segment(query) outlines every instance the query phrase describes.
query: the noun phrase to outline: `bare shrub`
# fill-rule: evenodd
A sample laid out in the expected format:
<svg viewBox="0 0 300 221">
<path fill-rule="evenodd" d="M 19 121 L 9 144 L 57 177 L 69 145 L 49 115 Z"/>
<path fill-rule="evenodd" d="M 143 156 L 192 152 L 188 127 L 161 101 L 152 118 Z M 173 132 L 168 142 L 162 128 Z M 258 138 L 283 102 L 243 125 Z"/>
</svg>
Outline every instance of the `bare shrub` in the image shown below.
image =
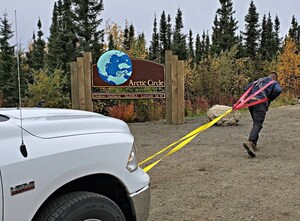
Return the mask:
<svg viewBox="0 0 300 221">
<path fill-rule="evenodd" d="M 192 107 L 193 105 L 193 111 L 195 114 L 199 114 L 204 113 L 208 110 L 210 106 L 207 100 L 204 96 L 198 96 L 200 97 L 196 97 L 194 101 Z"/>
<path fill-rule="evenodd" d="M 157 121 L 163 119 L 164 119 L 165 115 L 165 105 L 160 102 L 153 102 L 155 103 L 151 103 L 153 104 L 149 106 L 148 112 L 148 116 L 150 121 Z"/>
<path fill-rule="evenodd" d="M 134 110 L 134 106 L 133 103 L 127 104 L 121 104 L 120 102 L 120 104 L 110 107 L 107 108 L 107 111 L 110 116 L 113 117 L 120 119 L 126 122 L 134 122 L 134 120 L 136 116 L 136 114 Z"/>
</svg>

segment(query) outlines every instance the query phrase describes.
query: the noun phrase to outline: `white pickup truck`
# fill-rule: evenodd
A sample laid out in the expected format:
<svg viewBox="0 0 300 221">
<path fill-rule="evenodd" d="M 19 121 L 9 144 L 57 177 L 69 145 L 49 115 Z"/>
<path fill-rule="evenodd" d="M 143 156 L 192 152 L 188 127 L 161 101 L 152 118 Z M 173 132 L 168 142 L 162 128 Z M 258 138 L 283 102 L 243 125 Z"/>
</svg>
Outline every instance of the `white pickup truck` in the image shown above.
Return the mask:
<svg viewBox="0 0 300 221">
<path fill-rule="evenodd" d="M 70 110 L 35 108 L 22 109 L 21 113 L 19 109 L 0 109 L 0 221 L 7 221 L 126 221 L 146 221 L 149 213 L 150 201 L 149 177 L 137 164 L 136 151 L 133 138 L 126 123 L 120 120 L 89 112 Z"/>
</svg>

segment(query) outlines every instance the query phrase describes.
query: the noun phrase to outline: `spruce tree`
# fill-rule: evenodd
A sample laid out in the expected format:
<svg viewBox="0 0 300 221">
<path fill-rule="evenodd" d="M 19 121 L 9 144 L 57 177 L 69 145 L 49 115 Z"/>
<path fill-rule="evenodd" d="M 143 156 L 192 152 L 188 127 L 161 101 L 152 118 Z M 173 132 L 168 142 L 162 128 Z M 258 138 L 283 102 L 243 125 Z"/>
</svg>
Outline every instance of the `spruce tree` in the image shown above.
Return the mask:
<svg viewBox="0 0 300 221">
<path fill-rule="evenodd" d="M 267 21 L 265 13 L 263 16 L 262 23 L 261 35 L 260 39 L 261 39 L 260 41 L 259 52 L 262 58 L 263 59 L 265 60 L 266 59 L 267 49 Z"/>
<path fill-rule="evenodd" d="M 292 17 L 291 26 L 289 30 L 289 37 L 293 38 L 295 41 L 297 38 L 298 23 L 297 20 L 294 15 Z"/>
<path fill-rule="evenodd" d="M 170 50 L 172 45 L 172 33 L 173 35 L 172 30 L 171 18 L 170 14 L 168 14 L 167 21 L 167 42 L 165 50 Z"/>
<path fill-rule="evenodd" d="M 10 94 L 10 90 L 8 90 L 7 85 L 8 87 L 8 82 L 9 83 L 14 81 L 12 80 L 17 79 L 16 71 L 15 73 L 16 67 L 14 65 L 14 47 L 10 45 L 10 41 L 13 36 L 13 32 L 11 28 L 11 24 L 8 19 L 8 15 L 5 11 L 0 19 L 0 98 L 2 102 L 4 99 L 4 105 L 7 106 L 7 104 L 11 103 L 11 99 L 9 99 Z M 15 85 L 14 90 L 17 91 L 17 85 Z"/>
<path fill-rule="evenodd" d="M 210 46 L 211 48 L 210 42 L 210 40 L 209 36 L 208 31 L 207 31 L 205 39 L 204 49 L 203 56 L 204 54 L 204 58 L 208 58 L 210 51 Z"/>
<path fill-rule="evenodd" d="M 236 22 L 232 15 L 236 12 L 233 9 L 233 5 L 232 0 L 219 0 L 222 7 L 217 10 L 215 18 L 214 23 L 212 38 L 211 52 L 213 55 L 217 55 L 222 51 L 229 51 L 232 47 L 238 43 L 238 38 L 235 33 L 238 27 Z"/>
<path fill-rule="evenodd" d="M 11 24 L 8 19 L 8 15 L 5 11 L 0 19 L 0 102 L 1 102 L 0 106 L 2 105 L 6 107 L 14 107 L 19 106 L 19 103 L 18 66 L 25 61 L 22 61 L 24 53 L 21 49 L 21 45 L 17 43 L 16 47 L 18 47 L 15 51 L 14 47 L 10 43 L 13 37 L 13 33 Z M 24 93 L 27 87 L 27 83 L 28 75 L 20 65 L 20 84 L 21 94 L 25 94 Z M 17 55 L 19 59 L 19 65 L 17 62 Z"/>
<path fill-rule="evenodd" d="M 41 28 L 42 28 L 42 24 L 40 19 L 39 17 L 37 25 L 38 29 L 37 34 L 37 38 L 36 40 L 34 35 L 34 37 L 32 46 L 31 63 L 31 68 L 37 71 L 42 70 L 40 69 L 44 68 L 46 52 L 45 54 L 45 48 L 46 44 L 44 39 L 42 38 L 44 34 Z"/>
<path fill-rule="evenodd" d="M 219 24 L 218 17 L 219 16 L 215 15 L 213 24 L 215 25 L 212 28 L 212 37 L 211 54 L 214 55 L 218 55 L 221 51 L 222 49 L 220 47 L 221 43 L 221 39 L 220 37 L 222 33 L 221 32 L 220 26 Z"/>
<path fill-rule="evenodd" d="M 238 39 L 237 50 L 236 58 L 242 58 L 247 56 L 246 53 L 245 47 L 243 42 L 243 38 L 242 34 L 241 34 Z"/>
<path fill-rule="evenodd" d="M 112 34 L 109 34 L 109 40 L 108 45 L 108 49 L 111 50 L 115 49 L 114 41 L 113 36 Z"/>
<path fill-rule="evenodd" d="M 58 1 L 59 7 L 55 1 L 52 16 L 52 22 L 50 28 L 50 35 L 48 39 L 48 43 L 47 48 L 48 46 L 48 52 L 46 56 L 46 64 L 49 69 L 51 72 L 55 69 L 61 67 L 62 57 L 63 52 L 64 54 L 62 40 L 61 38 L 62 26 L 59 22 L 60 17 L 62 16 L 61 11 L 62 2 L 60 0 Z"/>
<path fill-rule="evenodd" d="M 249 10 L 248 8 L 248 13 L 245 17 L 245 32 L 243 32 L 243 34 L 245 42 L 245 50 L 246 56 L 253 58 L 256 56 L 258 48 L 258 41 L 260 37 L 259 35 L 260 33 L 259 26 L 259 15 L 256 11 L 256 7 L 254 4 L 253 0 L 250 3 Z"/>
<path fill-rule="evenodd" d="M 264 15 L 262 23 L 261 43 L 260 48 L 259 50 L 263 60 L 267 60 L 270 61 L 277 56 L 277 49 L 278 51 L 276 40 L 276 34 L 273 27 L 274 26 L 270 13 L 268 14 L 268 18 Z"/>
<path fill-rule="evenodd" d="M 167 26 L 167 22 L 165 12 L 164 10 L 161 15 L 159 29 L 159 40 L 160 44 L 159 47 L 160 55 L 160 59 L 159 59 L 161 63 L 165 63 L 165 50 L 166 50 L 168 45 Z"/>
<path fill-rule="evenodd" d="M 132 49 L 135 39 L 135 30 L 133 24 L 131 24 L 129 25 L 127 21 L 126 22 L 123 34 L 122 47 L 125 52 L 131 56 L 132 56 Z M 114 37 L 115 34 L 112 33 L 116 31 L 111 31 L 113 32 L 109 34 L 112 35 L 112 38 L 114 38 L 114 47 L 117 48 L 116 42 L 115 41 L 116 37 Z"/>
<path fill-rule="evenodd" d="M 19 49 L 13 59 L 12 69 L 10 73 L 9 72 L 10 76 L 7 81 L 4 87 L 3 88 L 4 106 L 9 107 L 14 107 L 19 106 L 19 94 L 18 87 L 19 89 L 18 78 L 18 65 L 20 65 L 21 64 L 17 64 L 17 57 L 15 56 L 19 56 L 19 60 L 21 61 L 21 55 L 22 53 L 20 49 Z M 24 95 L 25 88 L 27 88 L 27 84 L 28 74 L 23 72 L 20 68 L 20 82 L 21 96 L 22 94 Z"/>
<path fill-rule="evenodd" d="M 273 24 L 272 18 L 269 12 L 267 23 L 267 41 L 269 56 L 268 55 L 268 60 L 272 60 L 276 55 L 277 51 L 276 48 L 276 43 L 274 27 L 274 22 Z"/>
<path fill-rule="evenodd" d="M 133 25 L 132 23 L 129 27 L 129 39 L 128 37 L 129 42 L 128 43 L 131 49 L 133 43 L 135 39 L 135 30 Z"/>
<path fill-rule="evenodd" d="M 99 30 L 99 26 L 101 25 L 103 19 L 99 18 L 100 15 L 103 10 L 103 0 L 73 0 L 74 4 L 74 12 L 77 36 L 79 41 L 78 53 L 81 54 L 84 52 L 91 52 L 94 63 L 103 51 L 103 42 L 104 30 Z"/>
<path fill-rule="evenodd" d="M 206 34 L 204 30 L 201 37 L 200 36 L 198 33 L 196 37 L 195 50 L 195 63 L 197 64 L 203 59 L 208 57 L 210 52 L 210 41 L 208 31 Z"/>
<path fill-rule="evenodd" d="M 275 51 L 279 51 L 281 47 L 281 43 L 282 39 L 280 37 L 280 22 L 278 16 L 276 15 L 274 23 L 275 37 Z"/>
<path fill-rule="evenodd" d="M 293 39 L 296 43 L 299 49 L 300 49 L 300 25 L 299 25 L 297 20 L 294 15 L 292 17 L 291 26 L 288 33 L 288 36 Z"/>
<path fill-rule="evenodd" d="M 49 69 L 48 74 L 53 74 L 57 69 L 61 69 L 62 75 L 67 79 L 63 88 L 64 93 L 70 93 L 71 84 L 70 83 L 71 74 L 70 71 L 70 62 L 75 61 L 78 55 L 76 51 L 76 45 L 78 45 L 78 39 L 75 32 L 74 17 L 72 10 L 72 0 L 59 0 L 54 4 L 52 16 L 52 22 L 50 28 L 50 35 L 48 39 L 48 46 L 47 44 L 48 52 L 46 58 L 46 67 Z"/>
<path fill-rule="evenodd" d="M 14 47 L 10 45 L 10 41 L 13 36 L 13 32 L 11 29 L 11 24 L 8 19 L 8 15 L 5 11 L 0 19 L 0 91 L 1 91 L 10 77 L 12 70 L 13 66 L 14 52 Z"/>
<path fill-rule="evenodd" d="M 195 57 L 194 47 L 193 34 L 191 28 L 189 31 L 188 50 L 188 57 L 190 60 L 192 65 L 194 63 Z"/>
<path fill-rule="evenodd" d="M 183 25 L 183 15 L 181 10 L 180 7 L 177 11 L 177 13 L 175 19 L 175 27 L 173 35 L 172 49 L 174 54 L 178 55 L 179 60 L 186 60 L 188 57 L 187 46 L 186 41 L 186 37 L 185 33 L 184 35 L 182 30 L 184 26 Z"/>
<path fill-rule="evenodd" d="M 129 32 L 128 25 L 126 24 L 124 29 L 124 33 L 123 44 L 122 42 L 124 50 L 126 51 L 130 50 L 129 36 Z"/>
<path fill-rule="evenodd" d="M 72 0 L 63 0 L 62 9 L 62 14 L 60 24 L 61 22 L 61 26 L 60 30 L 62 30 L 60 34 L 62 40 L 63 48 L 64 52 L 62 60 L 62 68 L 64 73 L 70 72 L 69 67 L 70 69 L 70 65 L 69 62 L 77 60 L 76 59 L 76 57 L 80 54 L 77 54 L 76 50 L 78 41 L 78 37 L 76 35 L 76 27 L 74 23 L 74 15 L 72 9 Z M 68 80 L 70 79 L 68 75 Z"/>
<path fill-rule="evenodd" d="M 195 63 L 198 64 L 199 64 L 199 63 L 201 60 L 203 52 L 202 51 L 202 46 L 200 36 L 199 34 L 196 35 L 195 48 Z"/>
<path fill-rule="evenodd" d="M 157 23 L 156 14 L 154 17 L 153 28 L 152 39 L 150 43 L 149 52 L 149 58 L 150 60 L 159 61 L 160 56 L 159 45 L 159 35 L 157 29 Z"/>
</svg>

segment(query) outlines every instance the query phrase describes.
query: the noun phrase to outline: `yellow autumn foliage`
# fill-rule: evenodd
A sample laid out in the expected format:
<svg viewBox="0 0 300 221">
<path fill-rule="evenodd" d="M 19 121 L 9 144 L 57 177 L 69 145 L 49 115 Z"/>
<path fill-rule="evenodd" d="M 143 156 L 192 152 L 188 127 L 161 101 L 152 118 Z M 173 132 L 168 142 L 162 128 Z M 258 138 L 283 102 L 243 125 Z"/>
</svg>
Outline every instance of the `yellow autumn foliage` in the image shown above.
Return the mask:
<svg viewBox="0 0 300 221">
<path fill-rule="evenodd" d="M 278 73 L 278 80 L 280 84 L 285 91 L 288 91 L 295 94 L 296 95 L 300 95 L 300 54 L 298 53 L 297 46 L 293 39 L 291 38 L 287 38 L 284 47 L 283 52 L 279 57 L 279 61 L 277 69 Z"/>
</svg>

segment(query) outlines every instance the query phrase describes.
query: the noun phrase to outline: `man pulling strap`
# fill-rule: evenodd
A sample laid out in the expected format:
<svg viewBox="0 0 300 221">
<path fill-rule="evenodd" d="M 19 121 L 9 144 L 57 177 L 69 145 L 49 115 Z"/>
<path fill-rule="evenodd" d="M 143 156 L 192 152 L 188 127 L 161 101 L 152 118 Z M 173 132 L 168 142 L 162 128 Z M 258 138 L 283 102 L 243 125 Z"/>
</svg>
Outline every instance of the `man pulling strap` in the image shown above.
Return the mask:
<svg viewBox="0 0 300 221">
<path fill-rule="evenodd" d="M 253 86 L 248 96 L 250 96 L 272 81 L 275 83 L 272 83 L 261 92 L 260 92 L 248 102 L 254 102 L 259 100 L 268 98 L 268 100 L 266 101 L 249 107 L 249 111 L 251 115 L 253 122 L 253 126 L 250 133 L 248 140 L 243 143 L 244 148 L 248 151 L 249 156 L 254 157 L 256 156 L 254 151 L 257 151 L 257 142 L 259 138 L 259 133 L 262 128 L 263 123 L 265 119 L 266 113 L 271 102 L 276 98 L 282 93 L 282 89 L 277 81 L 278 76 L 276 72 L 271 72 L 268 77 L 258 79 L 258 80 L 251 83 L 243 90 L 246 91 Z"/>
</svg>

